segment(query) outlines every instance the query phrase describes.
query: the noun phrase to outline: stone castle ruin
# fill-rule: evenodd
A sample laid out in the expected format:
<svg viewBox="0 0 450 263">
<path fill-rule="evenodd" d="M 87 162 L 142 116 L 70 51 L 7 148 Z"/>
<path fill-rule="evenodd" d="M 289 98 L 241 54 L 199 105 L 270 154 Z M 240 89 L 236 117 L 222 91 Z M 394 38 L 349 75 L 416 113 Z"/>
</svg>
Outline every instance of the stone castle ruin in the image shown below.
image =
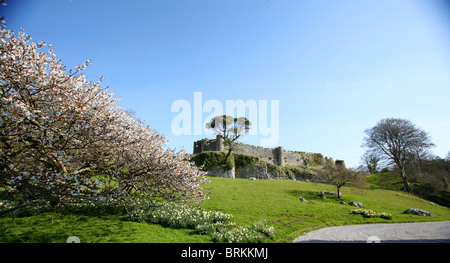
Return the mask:
<svg viewBox="0 0 450 263">
<path fill-rule="evenodd" d="M 320 166 L 330 160 L 331 160 L 319 153 L 309 153 L 297 151 L 291 151 L 283 149 L 281 146 L 274 148 L 266 148 L 259 146 L 255 146 L 238 142 L 233 152 L 243 154 L 260 157 L 264 161 L 278 166 L 293 165 L 307 165 Z M 227 150 L 223 143 L 223 137 L 217 134 L 216 139 L 209 139 L 205 138 L 194 142 L 193 154 L 197 154 L 206 151 L 223 151 Z"/>
</svg>

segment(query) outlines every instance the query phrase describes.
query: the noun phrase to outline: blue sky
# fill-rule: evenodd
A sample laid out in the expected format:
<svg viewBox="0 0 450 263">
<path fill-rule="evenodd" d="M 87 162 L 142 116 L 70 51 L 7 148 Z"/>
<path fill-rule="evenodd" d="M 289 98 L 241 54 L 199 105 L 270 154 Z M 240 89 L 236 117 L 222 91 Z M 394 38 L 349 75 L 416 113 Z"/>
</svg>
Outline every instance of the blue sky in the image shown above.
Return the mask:
<svg viewBox="0 0 450 263">
<path fill-rule="evenodd" d="M 357 166 L 364 150 L 361 146 L 365 129 L 370 128 L 383 118 L 392 117 L 408 119 L 429 133 L 435 143 L 434 154 L 443 157 L 450 151 L 450 5 L 444 0 L 181 0 L 116 1 L 90 0 L 9 0 L 6 7 L 0 7 L 1 16 L 5 16 L 7 27 L 17 32 L 19 28 L 24 28 L 34 41 L 43 41 L 52 45 L 58 58 L 71 69 L 89 59 L 93 61 L 86 71 L 88 78 L 96 82 L 101 75 L 105 78 L 104 84 L 122 98 L 119 104 L 135 111 L 137 116 L 169 139 L 169 147 L 180 149 L 183 145 L 188 152 L 192 152 L 192 142 L 205 136 L 181 135 L 176 137 L 171 130 L 171 122 L 178 113 L 171 112 L 171 104 L 178 99 L 186 100 L 193 104 L 194 92 L 202 92 L 203 100 L 218 100 L 224 104 L 226 100 L 279 100 L 279 144 L 286 149 L 320 153 L 338 159 L 344 159 L 348 166 Z M 259 145 L 261 135 L 249 135 L 242 138 L 243 142 Z"/>
</svg>

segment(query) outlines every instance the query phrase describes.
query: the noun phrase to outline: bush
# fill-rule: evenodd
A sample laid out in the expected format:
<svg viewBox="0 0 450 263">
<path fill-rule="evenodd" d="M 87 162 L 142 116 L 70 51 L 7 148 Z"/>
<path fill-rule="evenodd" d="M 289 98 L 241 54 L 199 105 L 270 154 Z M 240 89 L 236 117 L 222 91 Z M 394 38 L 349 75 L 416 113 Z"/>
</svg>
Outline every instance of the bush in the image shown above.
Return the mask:
<svg viewBox="0 0 450 263">
<path fill-rule="evenodd" d="M 336 166 L 345 166 L 345 164 L 344 160 L 336 160 L 335 163 Z"/>
<path fill-rule="evenodd" d="M 232 169 L 235 166 L 233 153 L 228 159 L 226 164 L 224 161 L 226 156 L 226 152 L 210 151 L 206 151 L 195 155 L 190 159 L 195 163 L 196 166 L 201 167 L 202 167 L 204 171 L 209 171 L 212 167 L 217 166 L 221 167 L 228 170 Z"/>
<path fill-rule="evenodd" d="M 227 152 L 210 151 L 206 151 L 195 155 L 191 159 L 198 167 L 203 166 L 204 171 L 210 170 L 212 167 L 217 166 L 224 168 L 228 170 L 232 169 L 234 167 L 244 167 L 250 164 L 260 163 L 261 161 L 259 157 L 252 156 L 244 154 L 240 154 L 232 153 L 225 164 L 224 162 Z"/>
<path fill-rule="evenodd" d="M 317 165 L 318 166 L 323 165 L 324 161 L 323 155 L 319 153 L 313 153 L 312 159 L 313 165 Z"/>
<path fill-rule="evenodd" d="M 245 167 L 249 165 L 250 164 L 260 163 L 261 161 L 259 157 L 247 155 L 245 154 L 233 154 L 234 156 L 235 167 Z"/>
<path fill-rule="evenodd" d="M 312 169 L 308 168 L 305 166 L 285 166 L 283 167 L 282 167 L 286 172 L 288 176 L 292 177 L 290 178 L 308 179 L 312 179 L 314 175 L 314 173 Z"/>
</svg>

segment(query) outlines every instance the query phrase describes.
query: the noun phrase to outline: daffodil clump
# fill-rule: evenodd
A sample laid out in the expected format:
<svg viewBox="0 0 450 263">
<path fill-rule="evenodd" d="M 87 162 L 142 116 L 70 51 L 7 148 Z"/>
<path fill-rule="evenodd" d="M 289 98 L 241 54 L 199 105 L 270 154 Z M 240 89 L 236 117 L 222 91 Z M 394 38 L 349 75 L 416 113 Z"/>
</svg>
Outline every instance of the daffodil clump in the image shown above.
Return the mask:
<svg viewBox="0 0 450 263">
<path fill-rule="evenodd" d="M 248 227 L 240 226 L 232 222 L 222 223 L 223 222 L 218 222 L 211 224 L 207 223 L 196 226 L 195 230 L 197 234 L 204 234 L 211 235 L 214 242 L 242 243 L 256 243 L 261 242 L 265 239 L 274 237 L 275 231 L 274 227 L 267 225 L 266 220 L 259 220 L 261 221 L 254 222 L 252 226 Z"/>
<path fill-rule="evenodd" d="M 268 226 L 266 220 L 257 221 L 250 227 L 241 226 L 231 222 L 233 215 L 216 211 L 207 211 L 201 208 L 189 206 L 181 203 L 166 202 L 153 207 L 149 209 L 145 209 L 139 206 L 135 206 L 134 210 L 129 212 L 130 218 L 136 221 L 153 223 L 174 228 L 185 228 L 194 229 L 196 234 L 205 235 L 211 235 L 213 242 L 246 243 L 252 243 L 261 242 L 265 239 L 270 238 L 274 236 L 275 230 L 273 226 Z"/>
<path fill-rule="evenodd" d="M 381 217 L 379 218 L 389 219 L 389 220 L 393 218 L 392 214 L 391 214 L 384 212 L 378 213 L 374 211 L 370 210 L 367 210 L 357 209 L 355 210 L 351 210 L 352 214 L 360 214 L 364 216 L 365 217 L 370 218 Z"/>
<path fill-rule="evenodd" d="M 207 211 L 203 209 L 189 206 L 181 203 L 166 202 L 149 209 L 144 209 L 138 208 L 133 213 L 133 218 L 139 221 L 144 221 L 175 228 L 194 228 L 198 225 L 203 223 L 230 222 L 232 215 L 216 211 Z"/>
</svg>

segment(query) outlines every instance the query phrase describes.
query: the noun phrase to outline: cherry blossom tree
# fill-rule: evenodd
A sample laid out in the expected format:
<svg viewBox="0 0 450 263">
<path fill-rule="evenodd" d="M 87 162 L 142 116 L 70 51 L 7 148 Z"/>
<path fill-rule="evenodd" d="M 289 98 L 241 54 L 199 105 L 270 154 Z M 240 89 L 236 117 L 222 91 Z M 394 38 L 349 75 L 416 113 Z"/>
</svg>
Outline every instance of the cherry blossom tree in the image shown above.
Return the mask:
<svg viewBox="0 0 450 263">
<path fill-rule="evenodd" d="M 44 43 L 35 43 L 21 30 L 16 37 L 13 32 L 2 27 L 0 33 L 0 179 L 0 200 L 8 200 L 18 204 L 34 201 L 43 202 L 53 207 L 61 203 L 109 200 L 133 200 L 137 198 L 149 200 L 161 200 L 200 201 L 205 197 L 200 184 L 205 181 L 204 173 L 191 163 L 185 151 L 177 152 L 166 147 L 167 141 L 164 136 L 134 118 L 122 107 L 118 106 L 116 97 L 105 88 L 101 86 L 102 78 L 97 82 L 90 82 L 82 71 L 89 65 L 90 61 L 69 70 L 55 55 L 51 46 Z"/>
</svg>

